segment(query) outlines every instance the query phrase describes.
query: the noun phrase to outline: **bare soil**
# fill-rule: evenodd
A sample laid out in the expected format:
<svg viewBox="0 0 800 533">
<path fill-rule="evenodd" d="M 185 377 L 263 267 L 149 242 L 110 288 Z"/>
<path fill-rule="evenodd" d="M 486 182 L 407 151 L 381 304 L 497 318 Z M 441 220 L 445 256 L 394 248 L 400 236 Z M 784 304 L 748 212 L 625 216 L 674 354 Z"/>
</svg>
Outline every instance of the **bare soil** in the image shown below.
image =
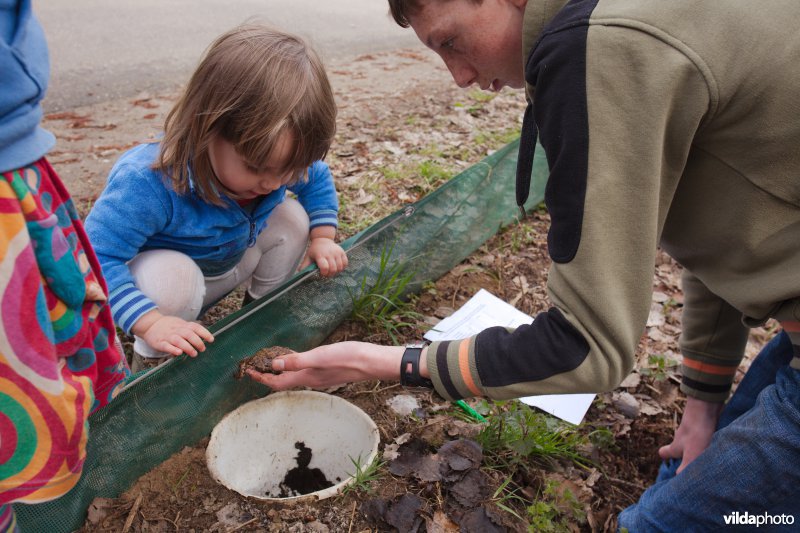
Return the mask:
<svg viewBox="0 0 800 533">
<path fill-rule="evenodd" d="M 579 431 L 584 435 L 605 435 L 604 441 L 588 439 L 581 452 L 590 466 L 580 467 L 571 462 L 527 459 L 513 471 L 486 467 L 485 455 L 473 442 L 481 426 L 428 390 L 404 390 L 394 383 L 364 382 L 329 391 L 361 407 L 378 424 L 385 463 L 367 488 L 322 501 L 289 505 L 253 501 L 223 487 L 210 478 L 205 463 L 205 440 L 183 450 L 141 478 L 119 498 L 95 500 L 82 531 L 377 531 L 524 531 L 541 525 L 527 508 L 537 502 L 548 502 L 553 510 L 547 519 L 552 531 L 614 531 L 618 512 L 633 503 L 654 478 L 658 467 L 657 449 L 670 441 L 685 401 L 678 391 L 679 375 L 677 343 L 682 296 L 679 287 L 680 267 L 662 253 L 656 266 L 651 314 L 637 351 L 638 367 L 617 391 L 598 395 Z M 340 239 L 346 238 L 408 202 L 417 200 L 454 175 L 512 139 L 518 131 L 524 104 L 521 92 L 506 90 L 495 96 L 457 88 L 434 56 L 417 50 L 364 56 L 328 68 L 339 103 L 338 135 L 328 158 L 342 202 Z M 546 246 L 548 215 L 542 209 L 521 223 L 507 228 L 462 263 L 426 289 L 413 301 L 424 319 L 415 327 L 403 330 L 404 340 L 414 340 L 483 287 L 532 316 L 549 307 L 545 286 L 549 262 Z M 80 214 L 85 215 L 100 192 L 112 163 L 128 147 L 156 138 L 176 94 L 144 95 L 46 116 L 45 126 L 56 133 L 59 143 L 49 158 L 72 192 Z M 344 322 L 327 341 L 354 339 L 388 343 L 386 332 L 368 330 L 360 323 Z M 239 308 L 241 292 L 229 297 L 204 317 L 210 323 Z M 410 414 L 400 414 L 386 403 L 400 395 L 412 395 L 420 406 Z M 755 354 L 768 333 L 756 330 L 747 353 Z M 503 499 L 498 490 L 507 481 L 516 489 L 515 498 Z"/>
</svg>

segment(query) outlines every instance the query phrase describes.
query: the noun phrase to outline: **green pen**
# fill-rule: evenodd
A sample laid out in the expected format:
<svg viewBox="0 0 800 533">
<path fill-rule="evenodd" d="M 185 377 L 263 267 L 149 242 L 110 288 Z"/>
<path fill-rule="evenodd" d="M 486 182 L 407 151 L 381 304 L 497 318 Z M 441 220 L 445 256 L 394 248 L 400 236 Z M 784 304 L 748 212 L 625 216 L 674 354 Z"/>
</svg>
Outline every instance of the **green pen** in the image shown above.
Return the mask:
<svg viewBox="0 0 800 533">
<path fill-rule="evenodd" d="M 454 402 L 454 403 L 474 419 L 480 422 L 485 422 L 486 418 L 484 417 L 464 401 L 462 400 L 458 400 Z"/>
</svg>

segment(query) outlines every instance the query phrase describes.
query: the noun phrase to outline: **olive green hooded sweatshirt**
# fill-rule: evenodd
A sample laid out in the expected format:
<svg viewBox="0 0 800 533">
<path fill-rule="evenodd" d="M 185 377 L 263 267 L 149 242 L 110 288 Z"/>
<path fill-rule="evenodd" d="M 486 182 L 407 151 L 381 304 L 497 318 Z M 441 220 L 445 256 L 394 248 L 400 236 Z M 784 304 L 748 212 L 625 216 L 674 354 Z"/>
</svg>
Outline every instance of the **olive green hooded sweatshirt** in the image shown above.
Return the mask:
<svg viewBox="0 0 800 533">
<path fill-rule="evenodd" d="M 682 349 L 685 393 L 709 401 L 725 401 L 744 350 L 749 327 L 773 317 L 781 321 L 796 346 L 800 337 L 800 61 L 800 3 L 796 0 L 717 0 L 588 0 L 584 1 L 528 0 L 524 19 L 525 69 L 530 107 L 522 137 L 537 131 L 551 169 L 545 199 L 552 221 L 547 241 L 552 262 L 547 285 L 554 307 L 519 329 L 492 328 L 466 340 L 434 343 L 427 352 L 427 364 L 437 391 L 451 399 L 480 395 L 503 398 L 542 394 L 604 391 L 616 387 L 634 366 L 634 353 L 649 314 L 656 250 L 660 246 L 685 267 Z"/>
</svg>

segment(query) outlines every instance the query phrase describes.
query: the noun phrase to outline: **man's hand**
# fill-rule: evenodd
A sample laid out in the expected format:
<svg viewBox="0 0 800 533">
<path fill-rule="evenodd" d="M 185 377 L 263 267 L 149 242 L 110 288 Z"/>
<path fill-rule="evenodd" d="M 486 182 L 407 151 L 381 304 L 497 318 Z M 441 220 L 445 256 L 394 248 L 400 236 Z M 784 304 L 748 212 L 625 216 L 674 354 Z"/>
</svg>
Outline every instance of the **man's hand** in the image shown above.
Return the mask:
<svg viewBox="0 0 800 533">
<path fill-rule="evenodd" d="M 673 458 L 682 460 L 677 472 L 679 473 L 685 468 L 707 448 L 712 439 L 723 405 L 719 403 L 713 403 L 689 397 L 679 426 L 671 443 L 659 449 L 659 456 L 664 460 Z"/>
<path fill-rule="evenodd" d="M 351 382 L 376 379 L 387 380 L 399 380 L 400 364 L 404 347 L 390 347 L 361 342 L 348 341 L 319 347 L 306 352 L 289 354 L 277 357 L 272 362 L 272 370 L 280 374 L 260 373 L 251 369 L 246 372 L 253 379 L 277 391 L 306 386 L 320 389 Z"/>
<path fill-rule="evenodd" d="M 132 332 L 143 339 L 153 349 L 176 356 L 185 353 L 193 358 L 206 349 L 204 341 L 213 342 L 214 337 L 206 328 L 195 322 L 187 321 L 175 316 L 163 315 L 156 310 L 152 310 L 141 317 L 133 326 Z"/>
</svg>

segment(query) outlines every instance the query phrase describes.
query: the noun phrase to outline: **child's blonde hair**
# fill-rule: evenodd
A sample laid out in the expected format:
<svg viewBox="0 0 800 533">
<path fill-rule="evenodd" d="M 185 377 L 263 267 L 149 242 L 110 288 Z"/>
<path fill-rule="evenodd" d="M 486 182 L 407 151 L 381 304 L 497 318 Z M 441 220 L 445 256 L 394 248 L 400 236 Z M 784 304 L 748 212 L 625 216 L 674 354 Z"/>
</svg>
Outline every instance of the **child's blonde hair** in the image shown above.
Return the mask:
<svg viewBox="0 0 800 533">
<path fill-rule="evenodd" d="M 181 194 L 188 192 L 190 174 L 197 193 L 206 201 L 224 206 L 219 191 L 229 192 L 214 174 L 208 151 L 213 137 L 217 135 L 234 145 L 237 152 L 250 164 L 259 167 L 265 164 L 285 130 L 292 134 L 295 145 L 286 170 L 298 170 L 298 179 L 305 177 L 307 167 L 315 161 L 325 157 L 335 134 L 336 107 L 330 85 L 322 63 L 314 50 L 301 38 L 264 25 L 246 24 L 233 29 L 222 35 L 209 47 L 179 100 L 167 116 L 159 157 L 153 167 L 168 176 L 175 191 Z"/>
</svg>

